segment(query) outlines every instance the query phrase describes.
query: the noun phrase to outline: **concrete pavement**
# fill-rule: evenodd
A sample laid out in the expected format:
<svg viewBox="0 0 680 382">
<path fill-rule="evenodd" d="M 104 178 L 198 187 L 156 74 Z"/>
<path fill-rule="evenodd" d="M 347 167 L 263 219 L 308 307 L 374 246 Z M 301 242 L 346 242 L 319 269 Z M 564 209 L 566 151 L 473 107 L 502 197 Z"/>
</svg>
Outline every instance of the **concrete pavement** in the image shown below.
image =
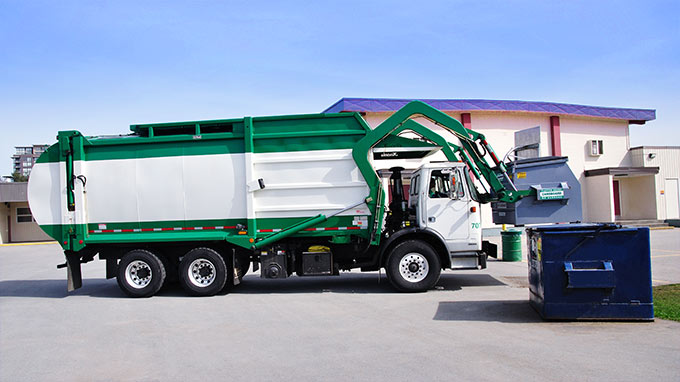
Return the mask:
<svg viewBox="0 0 680 382">
<path fill-rule="evenodd" d="M 396 294 L 379 273 L 344 273 L 340 277 L 263 280 L 251 273 L 232 293 L 206 298 L 188 298 L 178 286 L 163 289 L 159 295 L 148 299 L 125 298 L 114 280 L 104 280 L 104 262 L 84 264 L 84 287 L 69 295 L 66 291 L 65 271 L 53 267 L 64 260 L 57 245 L 0 247 L 0 381 L 95 381 L 276 380 L 477 380 L 501 381 L 638 380 L 680 381 L 680 323 L 660 320 L 650 323 L 620 322 L 543 322 L 529 306 L 526 285 L 527 264 L 490 261 L 487 271 L 444 272 L 436 289 L 422 294 Z M 677 268 L 680 258 L 676 253 L 680 230 L 652 231 L 653 277 L 679 283 Z"/>
</svg>

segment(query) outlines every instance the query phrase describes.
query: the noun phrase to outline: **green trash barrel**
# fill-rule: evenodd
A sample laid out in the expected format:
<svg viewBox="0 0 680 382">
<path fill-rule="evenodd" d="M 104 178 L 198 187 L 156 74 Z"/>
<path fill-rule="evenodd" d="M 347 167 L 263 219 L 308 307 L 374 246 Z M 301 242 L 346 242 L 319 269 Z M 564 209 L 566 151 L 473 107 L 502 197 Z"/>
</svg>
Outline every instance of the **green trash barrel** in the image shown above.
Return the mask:
<svg viewBox="0 0 680 382">
<path fill-rule="evenodd" d="M 502 241 L 502 261 L 522 261 L 521 242 L 521 237 L 522 231 L 516 230 L 511 230 L 507 231 L 501 231 Z"/>
</svg>

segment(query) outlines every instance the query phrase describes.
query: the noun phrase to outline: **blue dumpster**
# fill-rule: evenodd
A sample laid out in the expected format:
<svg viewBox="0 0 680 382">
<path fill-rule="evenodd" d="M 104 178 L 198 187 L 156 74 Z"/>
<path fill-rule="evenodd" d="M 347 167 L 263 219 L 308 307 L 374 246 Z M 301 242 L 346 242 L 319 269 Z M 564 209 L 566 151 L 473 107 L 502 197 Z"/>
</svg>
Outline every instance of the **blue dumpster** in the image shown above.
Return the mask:
<svg viewBox="0 0 680 382">
<path fill-rule="evenodd" d="M 654 320 L 652 296 L 649 227 L 623 227 L 612 224 L 564 224 L 527 228 L 530 295 L 530 303 L 544 319 L 608 319 L 631 320 Z"/>
</svg>

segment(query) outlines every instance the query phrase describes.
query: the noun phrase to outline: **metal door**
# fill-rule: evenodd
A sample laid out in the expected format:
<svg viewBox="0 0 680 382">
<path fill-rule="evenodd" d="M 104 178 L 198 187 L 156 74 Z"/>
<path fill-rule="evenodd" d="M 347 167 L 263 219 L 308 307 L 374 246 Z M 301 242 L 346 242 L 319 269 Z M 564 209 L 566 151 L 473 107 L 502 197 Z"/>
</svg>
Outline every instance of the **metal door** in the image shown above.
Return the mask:
<svg viewBox="0 0 680 382">
<path fill-rule="evenodd" d="M 620 183 L 618 180 L 614 180 L 613 183 L 613 188 L 614 210 L 614 214 L 616 217 L 620 217 L 621 215 L 620 191 Z"/>
<path fill-rule="evenodd" d="M 664 183 L 664 193 L 666 201 L 666 219 L 675 219 L 680 218 L 680 206 L 679 179 L 675 178 L 666 178 Z"/>
</svg>

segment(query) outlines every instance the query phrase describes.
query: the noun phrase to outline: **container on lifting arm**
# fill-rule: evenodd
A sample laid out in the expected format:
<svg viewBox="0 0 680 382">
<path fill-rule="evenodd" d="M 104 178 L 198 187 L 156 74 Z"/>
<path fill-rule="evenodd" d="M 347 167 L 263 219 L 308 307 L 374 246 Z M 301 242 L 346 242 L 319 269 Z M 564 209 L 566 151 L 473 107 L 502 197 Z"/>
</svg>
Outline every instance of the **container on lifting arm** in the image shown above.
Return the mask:
<svg viewBox="0 0 680 382">
<path fill-rule="evenodd" d="M 538 157 L 540 158 L 524 159 L 508 163 L 508 171 L 516 187 L 520 190 L 534 190 L 532 194 L 513 203 L 503 202 L 491 202 L 493 222 L 497 224 L 511 224 L 516 225 L 571 222 L 578 222 L 582 220 L 581 192 L 580 184 L 567 164 L 568 157 Z"/>
</svg>

